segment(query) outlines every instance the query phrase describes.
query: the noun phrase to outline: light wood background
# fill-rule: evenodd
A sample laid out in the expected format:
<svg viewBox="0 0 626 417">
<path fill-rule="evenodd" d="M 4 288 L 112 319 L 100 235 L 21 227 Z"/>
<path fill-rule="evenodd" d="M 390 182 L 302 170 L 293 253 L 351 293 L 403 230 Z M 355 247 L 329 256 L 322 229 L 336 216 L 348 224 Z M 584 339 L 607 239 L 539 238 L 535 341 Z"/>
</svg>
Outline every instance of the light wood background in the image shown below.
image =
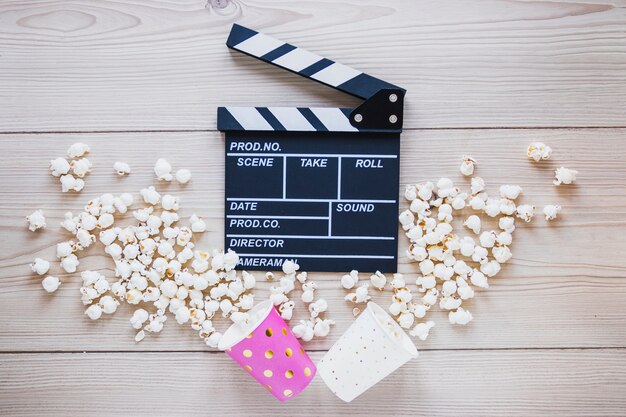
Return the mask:
<svg viewBox="0 0 626 417">
<path fill-rule="evenodd" d="M 213 0 L 140 1 L 2 1 L 0 5 L 0 414 L 13 416 L 160 415 L 281 415 L 624 416 L 626 407 L 626 113 L 626 1 L 329 0 L 325 1 Z M 355 99 L 226 49 L 224 43 L 232 22 L 251 26 L 399 85 L 408 89 L 400 184 L 447 176 L 464 185 L 457 168 L 464 153 L 479 159 L 478 171 L 494 192 L 504 182 L 524 186 L 524 201 L 539 206 L 555 202 L 564 205 L 562 218 L 548 225 L 542 218 L 518 228 L 512 248 L 514 256 L 489 288 L 467 304 L 476 319 L 467 327 L 451 326 L 439 310 L 431 315 L 437 324 L 427 342 L 419 342 L 420 356 L 349 405 L 334 397 L 318 377 L 309 389 L 287 404 L 279 404 L 223 354 L 209 350 L 191 330 L 168 321 L 163 332 L 135 345 L 127 306 L 115 314 L 93 323 L 82 315 L 78 274 L 62 274 L 56 262 L 51 270 L 64 280 L 61 289 L 50 296 L 27 266 L 36 256 L 54 260 L 54 245 L 65 237 L 58 224 L 66 210 L 80 210 L 85 201 L 105 192 L 134 192 L 154 182 L 152 167 L 156 158 L 166 156 L 175 167 L 190 167 L 194 177 L 188 186 L 158 185 L 182 196 L 184 216 L 195 212 L 208 219 L 210 230 L 197 243 L 209 247 L 223 246 L 223 136 L 215 130 L 215 107 L 221 105 L 353 106 Z M 95 167 L 82 194 L 64 195 L 46 165 L 75 141 L 88 142 Z M 335 274 L 313 274 L 337 324 L 330 336 L 305 346 L 316 362 L 354 319 Z M 536 139 L 554 147 L 553 160 L 537 165 L 525 159 L 525 146 Z M 82 255 L 80 269 L 98 269 L 111 277 L 113 264 L 95 247 Z M 579 170 L 577 185 L 557 188 L 551 184 L 553 169 L 562 165 Z M 39 208 L 45 209 L 50 229 L 34 234 L 26 230 L 24 216 Z M 129 178 L 119 178 L 111 170 L 115 160 L 129 161 L 134 171 Z M 400 270 L 414 281 L 417 269 L 402 256 Z M 299 304 L 294 320 L 306 316 Z M 387 305 L 389 293 L 374 298 Z"/>
</svg>

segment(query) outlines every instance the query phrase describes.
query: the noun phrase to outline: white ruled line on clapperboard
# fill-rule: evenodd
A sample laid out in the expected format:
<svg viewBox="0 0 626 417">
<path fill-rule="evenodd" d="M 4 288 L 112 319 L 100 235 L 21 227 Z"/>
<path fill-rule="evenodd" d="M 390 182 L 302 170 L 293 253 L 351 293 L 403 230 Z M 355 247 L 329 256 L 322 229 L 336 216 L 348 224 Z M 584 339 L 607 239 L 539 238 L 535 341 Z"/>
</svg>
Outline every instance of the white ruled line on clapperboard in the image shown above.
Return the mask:
<svg viewBox="0 0 626 417">
<path fill-rule="evenodd" d="M 218 108 L 218 130 L 226 132 L 225 247 L 236 250 L 240 257 L 240 266 L 252 269 L 280 267 L 285 259 L 295 259 L 303 270 L 316 271 L 377 270 L 391 272 L 397 269 L 397 235 L 399 156 L 405 90 L 362 72 L 245 27 L 234 25 L 226 43 L 230 48 L 365 100 L 363 104 L 355 109 L 302 107 L 248 107 L 228 106 Z"/>
</svg>

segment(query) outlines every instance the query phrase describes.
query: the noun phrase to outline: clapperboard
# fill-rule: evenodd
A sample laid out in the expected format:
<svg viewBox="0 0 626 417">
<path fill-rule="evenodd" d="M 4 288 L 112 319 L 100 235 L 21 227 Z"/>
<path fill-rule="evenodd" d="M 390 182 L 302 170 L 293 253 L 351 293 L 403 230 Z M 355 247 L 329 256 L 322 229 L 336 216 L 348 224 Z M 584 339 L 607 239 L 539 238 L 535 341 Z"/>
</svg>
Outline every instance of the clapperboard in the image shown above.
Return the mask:
<svg viewBox="0 0 626 417">
<path fill-rule="evenodd" d="M 361 105 L 354 109 L 341 108 L 281 107 L 219 107 L 217 117 L 218 129 L 225 132 L 225 246 L 239 253 L 241 268 L 253 270 L 277 270 L 288 259 L 297 261 L 303 271 L 347 271 L 351 270 L 395 272 L 397 267 L 400 133 L 402 129 L 404 89 L 346 66 L 258 32 L 235 24 L 227 41 L 228 47 L 365 100 Z"/>
</svg>

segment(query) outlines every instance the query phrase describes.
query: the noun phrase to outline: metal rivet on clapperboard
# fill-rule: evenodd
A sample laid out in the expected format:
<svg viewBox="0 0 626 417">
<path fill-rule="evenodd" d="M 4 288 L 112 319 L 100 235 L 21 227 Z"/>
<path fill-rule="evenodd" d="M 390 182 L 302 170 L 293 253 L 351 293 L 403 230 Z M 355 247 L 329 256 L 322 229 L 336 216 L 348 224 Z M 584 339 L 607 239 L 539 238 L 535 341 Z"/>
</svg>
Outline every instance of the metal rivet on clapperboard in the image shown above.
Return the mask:
<svg viewBox="0 0 626 417">
<path fill-rule="evenodd" d="M 396 102 L 398 98 L 399 97 L 395 94 L 391 94 L 389 97 L 390 102 Z"/>
<path fill-rule="evenodd" d="M 389 121 L 392 123 L 396 123 L 397 121 L 397 117 L 396 115 L 392 115 L 389 117 Z"/>
<path fill-rule="evenodd" d="M 360 114 L 356 114 L 354 117 L 355 122 L 361 122 L 363 120 L 363 116 Z"/>
</svg>

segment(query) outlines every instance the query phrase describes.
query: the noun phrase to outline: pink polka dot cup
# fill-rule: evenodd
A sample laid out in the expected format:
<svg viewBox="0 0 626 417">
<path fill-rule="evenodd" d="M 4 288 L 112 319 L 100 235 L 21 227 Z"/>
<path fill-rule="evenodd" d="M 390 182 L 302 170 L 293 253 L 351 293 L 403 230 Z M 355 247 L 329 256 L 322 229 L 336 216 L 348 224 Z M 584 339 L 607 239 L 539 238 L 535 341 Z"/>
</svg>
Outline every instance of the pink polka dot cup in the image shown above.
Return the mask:
<svg viewBox="0 0 626 417">
<path fill-rule="evenodd" d="M 249 311 L 251 319 L 247 325 L 233 324 L 224 334 L 220 341 L 218 348 L 224 351 L 280 401 L 285 401 L 296 396 L 306 388 L 313 379 L 316 373 L 316 368 L 288 326 L 275 309 L 270 300 L 258 304 Z"/>
</svg>

